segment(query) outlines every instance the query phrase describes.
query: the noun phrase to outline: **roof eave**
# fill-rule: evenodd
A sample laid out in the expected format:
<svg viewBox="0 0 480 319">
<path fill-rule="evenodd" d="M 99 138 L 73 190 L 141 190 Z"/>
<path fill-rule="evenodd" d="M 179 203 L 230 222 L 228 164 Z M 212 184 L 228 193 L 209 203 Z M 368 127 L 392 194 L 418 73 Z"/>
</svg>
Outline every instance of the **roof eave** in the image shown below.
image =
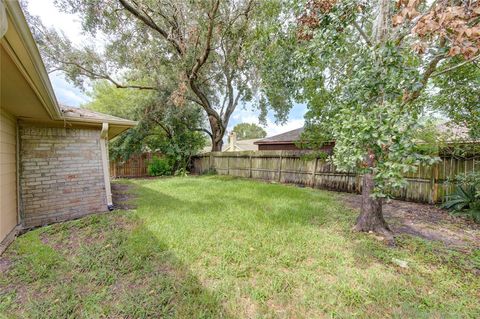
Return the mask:
<svg viewBox="0 0 480 319">
<path fill-rule="evenodd" d="M 16 1 L 6 1 L 4 2 L 6 10 L 14 29 L 17 33 L 22 43 L 23 48 L 27 53 L 29 61 L 22 61 L 23 58 L 17 56 L 23 67 L 23 72 L 28 76 L 30 84 L 33 88 L 42 104 L 47 112 L 53 120 L 57 120 L 62 119 L 62 114 L 51 84 L 44 64 L 37 46 L 31 32 L 19 3 Z"/>
<path fill-rule="evenodd" d="M 97 124 L 108 123 L 111 125 L 121 126 L 128 127 L 133 127 L 137 125 L 139 123 L 136 121 L 125 120 L 103 119 L 81 118 L 82 117 L 68 116 L 64 115 L 62 121 L 64 118 L 64 120 L 69 122 L 84 123 Z"/>
</svg>

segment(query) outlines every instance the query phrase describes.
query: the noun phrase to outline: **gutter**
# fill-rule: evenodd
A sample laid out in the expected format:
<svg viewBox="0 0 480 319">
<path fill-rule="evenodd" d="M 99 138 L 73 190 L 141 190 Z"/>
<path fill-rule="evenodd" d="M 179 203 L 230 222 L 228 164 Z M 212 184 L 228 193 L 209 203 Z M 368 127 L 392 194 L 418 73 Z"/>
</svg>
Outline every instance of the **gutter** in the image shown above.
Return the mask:
<svg viewBox="0 0 480 319">
<path fill-rule="evenodd" d="M 111 211 L 113 210 L 113 205 L 111 187 L 110 181 L 109 164 L 107 144 L 108 142 L 108 135 L 109 123 L 103 123 L 101 132 L 100 137 L 100 141 L 101 155 L 102 163 L 104 178 L 105 189 L 106 193 L 107 205 L 108 210 Z"/>
<path fill-rule="evenodd" d="M 62 119 L 69 122 L 78 123 L 102 124 L 106 123 L 105 122 L 105 119 L 96 119 L 83 117 L 79 117 L 63 115 Z M 137 121 L 123 120 L 108 119 L 108 123 L 113 125 L 125 127 L 133 127 L 137 125 L 138 123 Z"/>
</svg>

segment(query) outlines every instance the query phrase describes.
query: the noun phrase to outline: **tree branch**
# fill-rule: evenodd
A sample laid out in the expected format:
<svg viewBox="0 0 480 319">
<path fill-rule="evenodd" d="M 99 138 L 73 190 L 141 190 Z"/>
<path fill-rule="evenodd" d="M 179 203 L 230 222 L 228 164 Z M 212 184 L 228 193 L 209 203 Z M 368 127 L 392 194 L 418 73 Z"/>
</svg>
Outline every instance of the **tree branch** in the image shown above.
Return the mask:
<svg viewBox="0 0 480 319">
<path fill-rule="evenodd" d="M 431 77 L 435 77 L 445 73 L 449 72 L 462 66 L 471 62 L 473 62 L 478 59 L 480 58 L 480 55 L 478 55 L 474 57 L 464 61 L 454 66 L 448 68 L 441 71 L 436 72 L 432 74 L 431 73 Z"/>
<path fill-rule="evenodd" d="M 84 67 L 77 63 L 76 62 L 64 61 L 57 59 L 56 60 L 63 64 L 68 65 L 72 65 L 78 68 L 84 72 L 83 74 L 94 79 L 102 79 L 107 80 L 113 84 L 118 88 L 127 88 L 145 90 L 154 90 L 159 91 L 158 87 L 139 85 L 135 85 L 121 84 L 112 78 L 108 75 L 97 73 Z M 51 72 L 58 71 L 65 71 L 64 69 L 60 68 L 56 68 L 52 70 L 51 71 Z"/>
<path fill-rule="evenodd" d="M 358 24 L 354 19 L 353 24 L 355 28 L 360 34 L 367 44 L 367 45 L 372 46 L 372 44 L 370 40 L 363 30 Z"/>
<path fill-rule="evenodd" d="M 422 86 L 418 89 L 410 94 L 408 96 L 404 101 L 402 105 L 402 107 L 406 104 L 413 101 L 418 98 L 423 90 L 426 86 L 431 76 L 434 72 L 439 62 L 445 58 L 445 54 L 444 54 L 434 57 L 430 62 L 425 71 L 420 82 L 421 82 Z"/>
<path fill-rule="evenodd" d="M 143 14 L 138 10 L 131 5 L 130 3 L 125 0 L 118 0 L 123 7 L 132 14 L 152 29 L 158 32 L 161 36 L 172 44 L 177 52 L 178 53 L 183 56 L 184 52 L 178 42 L 174 39 L 170 37 L 166 31 L 158 26 L 149 15 L 144 12 Z"/>
<path fill-rule="evenodd" d="M 211 132 L 204 128 L 189 128 L 190 130 L 195 131 L 203 132 L 210 136 L 210 138 L 213 138 L 213 136 Z"/>
<path fill-rule="evenodd" d="M 209 54 L 211 50 L 211 41 L 213 36 L 214 20 L 219 7 L 219 0 L 216 0 L 212 9 L 210 13 L 208 14 L 210 21 L 207 32 L 206 43 L 204 51 L 202 55 L 197 60 L 197 61 L 190 72 L 190 76 L 188 77 L 194 77 L 196 78 L 198 70 L 201 68 L 208 58 Z"/>
</svg>

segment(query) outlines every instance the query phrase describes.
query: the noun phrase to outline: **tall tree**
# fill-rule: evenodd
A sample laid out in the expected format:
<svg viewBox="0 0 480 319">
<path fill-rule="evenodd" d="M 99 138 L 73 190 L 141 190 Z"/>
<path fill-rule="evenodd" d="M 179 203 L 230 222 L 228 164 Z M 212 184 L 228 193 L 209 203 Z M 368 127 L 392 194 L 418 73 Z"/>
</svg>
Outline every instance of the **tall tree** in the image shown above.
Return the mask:
<svg viewBox="0 0 480 319">
<path fill-rule="evenodd" d="M 160 151 L 170 162 L 174 172 L 179 169 L 186 169 L 190 159 L 194 155 L 205 145 L 204 117 L 200 107 L 192 102 L 188 101 L 181 107 L 177 107 L 173 104 L 168 95 L 153 91 L 147 93 L 134 90 L 126 90 L 120 89 L 107 81 L 103 80 L 95 83 L 90 94 L 92 101 L 81 107 L 139 121 L 138 125 L 113 140 L 110 144 L 110 154 L 112 158 L 121 159 L 127 159 L 133 154 L 137 154 L 146 151 Z"/>
<path fill-rule="evenodd" d="M 466 126 L 469 130 L 471 137 L 480 138 L 480 64 L 473 60 L 470 64 L 465 64 L 441 76 L 435 77 L 433 83 L 434 89 L 431 90 L 431 105 L 437 110 L 442 112 L 458 125 Z M 445 68 L 454 67 L 464 60 L 460 57 L 456 57 L 445 63 Z"/>
<path fill-rule="evenodd" d="M 92 100 L 80 107 L 124 118 L 139 121 L 145 116 L 145 110 L 159 97 L 156 91 L 125 90 L 116 88 L 116 86 L 105 80 L 99 80 L 94 83 L 91 91 L 87 92 L 87 94 Z"/>
<path fill-rule="evenodd" d="M 192 101 L 203 109 L 208 119 L 213 152 L 221 149 L 223 137 L 231 115 L 240 101 L 249 101 L 255 95 L 255 78 L 252 65 L 246 57 L 250 39 L 255 34 L 256 22 L 255 8 L 260 1 L 254 0 L 165 1 L 151 0 L 55 0 L 56 5 L 63 11 L 80 15 L 84 32 L 94 37 L 103 39 L 104 48 L 87 43 L 77 48 L 65 36 L 43 26 L 38 18 L 30 17 L 36 37 L 49 70 L 61 70 L 77 85 L 82 86 L 86 78 L 108 80 L 118 88 L 146 90 L 154 90 L 168 94 L 175 105 L 181 106 L 187 101 Z M 259 107 L 266 108 L 265 103 L 258 103 Z M 125 81 L 118 80 L 121 74 Z"/>
<path fill-rule="evenodd" d="M 251 139 L 262 138 L 266 137 L 267 134 L 265 130 L 261 127 L 253 123 L 240 123 L 236 125 L 235 125 L 232 131 L 236 133 L 239 140 Z"/>
<path fill-rule="evenodd" d="M 415 132 L 418 127 L 418 119 L 426 109 L 428 96 L 425 92 L 434 78 L 441 77 L 458 68 L 468 65 L 479 58 L 480 38 L 480 9 L 478 1 L 463 1 L 377 0 L 373 1 L 353 0 L 293 0 L 284 2 L 285 9 L 278 17 L 275 32 L 266 31 L 265 59 L 261 63 L 263 84 L 308 103 L 307 128 L 314 128 L 325 141 L 335 139 L 335 154 L 332 161 L 341 169 L 359 170 L 363 175 L 361 212 L 354 227 L 359 231 L 375 231 L 392 240 L 392 234 L 382 215 L 382 203 L 391 188 L 404 186 L 406 181 L 402 176 L 407 172 L 414 171 L 419 163 L 432 162 L 432 158 L 418 153 L 414 143 Z M 461 82 L 449 82 L 453 90 L 462 86 Z M 453 58 L 458 59 L 457 64 L 450 64 Z"/>
</svg>

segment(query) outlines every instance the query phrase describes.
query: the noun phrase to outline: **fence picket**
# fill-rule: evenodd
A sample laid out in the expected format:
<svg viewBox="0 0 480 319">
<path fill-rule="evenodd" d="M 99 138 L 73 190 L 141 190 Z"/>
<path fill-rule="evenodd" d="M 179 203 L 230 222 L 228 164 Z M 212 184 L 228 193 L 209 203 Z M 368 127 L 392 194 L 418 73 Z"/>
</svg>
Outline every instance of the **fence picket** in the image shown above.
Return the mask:
<svg viewBox="0 0 480 319">
<path fill-rule="evenodd" d="M 307 160 L 301 156 L 309 152 L 301 151 L 261 151 L 251 152 L 220 152 L 201 154 L 193 159 L 193 173 L 200 174 L 205 173 L 211 169 L 215 169 L 220 174 L 229 174 L 272 181 L 278 181 L 311 186 L 315 188 L 321 188 L 349 192 L 361 192 L 362 175 L 351 172 L 340 172 L 330 163 L 318 158 Z M 444 196 L 451 192 L 451 187 L 445 182 L 449 177 L 453 177 L 457 174 L 477 170 L 479 166 L 474 159 L 457 159 L 443 156 L 441 162 L 433 165 L 432 167 L 420 166 L 417 172 L 406 176 L 408 180 L 408 186 L 394 192 L 396 198 L 412 201 L 430 203 L 437 203 L 443 200 Z"/>
</svg>

